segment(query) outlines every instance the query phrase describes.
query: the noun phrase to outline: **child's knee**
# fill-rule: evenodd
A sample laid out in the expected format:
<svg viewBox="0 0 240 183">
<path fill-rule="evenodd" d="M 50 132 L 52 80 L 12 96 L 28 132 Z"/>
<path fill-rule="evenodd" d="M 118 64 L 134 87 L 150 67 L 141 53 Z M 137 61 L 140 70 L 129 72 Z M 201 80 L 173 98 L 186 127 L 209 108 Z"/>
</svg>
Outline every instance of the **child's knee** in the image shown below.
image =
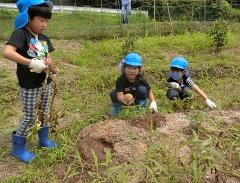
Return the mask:
<svg viewBox="0 0 240 183">
<path fill-rule="evenodd" d="M 174 100 L 179 98 L 179 92 L 177 90 L 173 89 L 169 89 L 167 92 L 167 98 L 170 100 Z"/>
<path fill-rule="evenodd" d="M 110 94 L 110 96 L 112 103 L 117 103 L 118 102 L 117 97 L 117 95 L 116 90 L 113 90 Z"/>
<path fill-rule="evenodd" d="M 187 98 L 191 98 L 192 97 L 191 90 L 189 87 L 185 87 L 183 88 L 182 97 L 181 98 L 183 99 Z"/>
<path fill-rule="evenodd" d="M 143 99 L 147 99 L 147 94 L 148 92 L 146 87 L 144 86 L 139 86 L 136 91 L 136 94 L 137 98 Z"/>
</svg>

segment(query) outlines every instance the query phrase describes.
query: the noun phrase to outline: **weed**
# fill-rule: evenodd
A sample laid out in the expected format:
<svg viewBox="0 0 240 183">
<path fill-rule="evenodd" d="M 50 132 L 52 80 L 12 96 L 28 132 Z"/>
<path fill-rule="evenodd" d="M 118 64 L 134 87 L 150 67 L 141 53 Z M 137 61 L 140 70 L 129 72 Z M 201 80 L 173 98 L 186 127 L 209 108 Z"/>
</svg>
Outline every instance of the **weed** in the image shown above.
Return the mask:
<svg viewBox="0 0 240 183">
<path fill-rule="evenodd" d="M 126 38 L 124 38 L 124 39 L 122 47 L 122 51 L 123 53 L 122 55 L 124 56 L 131 52 L 133 52 L 135 48 L 135 44 L 137 43 L 135 43 L 137 40 L 137 36 L 131 35 L 129 32 Z"/>
<path fill-rule="evenodd" d="M 229 25 L 225 20 L 219 19 L 221 20 L 218 20 L 214 22 L 212 27 L 210 31 L 210 36 L 213 38 L 217 53 L 218 52 L 220 52 L 223 46 L 225 46 L 227 42 L 227 37 L 229 29 Z"/>
</svg>

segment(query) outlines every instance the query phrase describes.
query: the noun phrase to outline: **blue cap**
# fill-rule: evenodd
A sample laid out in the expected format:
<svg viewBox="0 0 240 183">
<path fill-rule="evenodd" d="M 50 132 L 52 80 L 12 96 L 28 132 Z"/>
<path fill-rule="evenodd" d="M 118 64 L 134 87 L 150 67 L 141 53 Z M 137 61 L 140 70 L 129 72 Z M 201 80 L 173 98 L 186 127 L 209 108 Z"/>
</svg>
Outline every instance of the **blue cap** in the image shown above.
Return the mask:
<svg viewBox="0 0 240 183">
<path fill-rule="evenodd" d="M 185 58 L 181 57 L 175 57 L 171 62 L 170 67 L 173 67 L 178 68 L 184 70 L 186 70 L 188 67 L 188 62 Z"/>
<path fill-rule="evenodd" d="M 136 53 L 130 53 L 124 58 L 123 62 L 124 60 L 124 64 L 126 64 L 132 66 L 137 66 L 137 67 L 142 65 L 142 58 Z"/>
<path fill-rule="evenodd" d="M 26 24 L 27 26 L 28 20 L 29 22 L 28 17 L 28 8 L 31 6 L 36 5 L 47 4 L 52 11 L 53 5 L 54 4 L 50 1 L 40 0 L 19 0 L 16 4 L 16 5 L 18 9 L 19 13 L 15 18 L 14 26 L 15 28 L 16 29 L 24 27 Z"/>
</svg>

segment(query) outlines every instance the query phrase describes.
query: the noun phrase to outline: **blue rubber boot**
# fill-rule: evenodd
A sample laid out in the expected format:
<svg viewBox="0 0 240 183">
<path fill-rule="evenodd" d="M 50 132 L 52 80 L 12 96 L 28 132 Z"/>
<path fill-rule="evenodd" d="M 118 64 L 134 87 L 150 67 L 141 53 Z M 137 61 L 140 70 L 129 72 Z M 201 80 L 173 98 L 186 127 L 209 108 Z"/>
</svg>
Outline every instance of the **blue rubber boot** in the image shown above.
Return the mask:
<svg viewBox="0 0 240 183">
<path fill-rule="evenodd" d="M 26 142 L 26 138 L 21 136 L 17 136 L 16 133 L 16 132 L 15 130 L 12 134 L 12 144 L 13 146 L 12 151 L 12 155 L 21 161 L 26 162 L 24 163 L 28 163 L 35 158 L 35 155 L 31 152 L 27 150 L 25 146 Z"/>
<path fill-rule="evenodd" d="M 121 103 L 113 103 L 112 106 L 111 111 L 111 115 L 114 116 L 115 116 L 121 111 L 122 105 Z"/>
<path fill-rule="evenodd" d="M 42 127 L 38 132 L 39 142 L 39 147 L 53 148 L 57 147 L 57 144 L 54 142 L 48 139 L 49 129 L 49 127 L 47 126 Z"/>
<path fill-rule="evenodd" d="M 146 108 L 147 102 L 147 100 L 137 100 L 136 103 L 138 105 L 142 108 Z"/>
</svg>

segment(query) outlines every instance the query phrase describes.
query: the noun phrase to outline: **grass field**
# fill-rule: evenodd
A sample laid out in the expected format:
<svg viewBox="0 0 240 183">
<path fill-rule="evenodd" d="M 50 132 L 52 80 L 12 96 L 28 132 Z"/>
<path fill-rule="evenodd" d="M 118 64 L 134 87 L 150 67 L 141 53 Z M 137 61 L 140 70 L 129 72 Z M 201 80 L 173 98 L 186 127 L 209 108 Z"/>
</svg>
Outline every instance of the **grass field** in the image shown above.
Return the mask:
<svg viewBox="0 0 240 183">
<path fill-rule="evenodd" d="M 155 22 L 141 13 L 133 14 L 129 17 L 129 25 L 125 26 L 120 23 L 120 14 L 115 14 L 88 12 L 70 12 L 68 13 L 54 13 L 52 18 L 49 22 L 49 26 L 47 30 L 46 29 L 46 34 L 53 39 L 85 39 L 98 40 L 108 38 L 109 39 L 125 36 L 129 34 L 144 36 L 145 35 L 158 35 L 181 34 L 187 31 L 193 32 L 198 31 L 206 31 L 211 23 L 212 22 L 201 22 L 195 21 L 191 22 L 187 21 L 174 21 L 171 23 L 168 21 L 159 22 Z M 1 21 L 0 34 L 0 39 L 5 41 L 9 37 L 13 29 L 13 21 L 17 11 L 12 11 L 8 10 L 0 9 L 0 17 Z M 232 28 L 236 28 L 235 24 L 239 24 L 234 22 L 230 24 Z"/>
<path fill-rule="evenodd" d="M 57 39 L 63 39 L 90 38 L 101 37 L 113 37 L 114 32 L 116 32 L 116 37 L 118 33 L 119 34 L 126 32 L 126 28 L 123 27 L 120 23 L 120 15 L 116 14 L 102 13 L 104 14 L 93 12 L 71 12 L 67 13 L 54 13 L 51 20 L 49 24 L 49 28 L 46 33 L 50 36 Z M 6 39 L 11 33 L 13 29 L 13 20 L 16 15 L 16 11 L 0 9 L 0 16 L 2 25 L 0 29 L 0 39 Z M 135 26 L 130 29 L 140 30 L 142 26 L 141 24 L 145 24 L 151 22 L 148 17 L 140 13 L 138 14 L 134 14 L 130 17 L 129 21 Z"/>
<path fill-rule="evenodd" d="M 60 14 L 56 14 L 47 33 L 58 39 L 52 39 L 56 50 L 52 55 L 59 69 L 59 73 L 57 77 L 58 88 L 57 105 L 65 114 L 61 121 L 60 129 L 55 137 L 59 147 L 55 150 L 37 150 L 36 145 L 32 144 L 38 157 L 32 164 L 25 165 L 12 158 L 9 152 L 11 148 L 10 135 L 12 131 L 16 129 L 21 112 L 21 108 L 18 98 L 18 90 L 16 82 L 14 64 L 4 59 L 0 52 L 0 111 L 0 147 L 0 166 L 2 170 L 0 182 L 73 182 L 72 178 L 77 175 L 77 171 L 82 171 L 83 163 L 75 147 L 77 135 L 84 127 L 97 122 L 109 114 L 111 105 L 109 93 L 114 87 L 118 76 L 117 63 L 122 59 L 124 52 L 128 47 L 124 44 L 130 37 L 115 38 L 104 40 L 94 41 L 82 39 L 76 40 L 63 39 L 72 37 L 64 36 L 74 34 L 76 29 L 71 28 L 72 23 L 79 19 L 79 33 L 81 28 L 86 29 L 92 27 L 81 13 L 81 19 L 73 14 L 68 15 L 68 21 L 62 21 L 69 29 L 61 31 L 58 26 L 63 18 Z M 217 111 L 239 110 L 240 102 L 240 87 L 239 83 L 240 75 L 240 35 L 238 24 L 228 35 L 228 43 L 219 54 L 214 51 L 213 42 L 205 32 L 187 32 L 180 35 L 158 36 L 145 35 L 141 37 L 136 37 L 133 50 L 141 54 L 143 58 L 146 77 L 151 84 L 159 107 L 159 114 L 173 114 L 177 112 L 186 112 L 181 102 L 174 104 L 170 103 L 165 97 L 166 91 L 165 82 L 170 60 L 177 55 L 182 55 L 190 61 L 190 71 L 192 78 L 208 95 L 218 106 Z M 162 141 L 160 149 L 169 156 L 163 157 L 153 150 L 147 157 L 149 161 L 144 165 L 152 173 L 145 182 L 185 182 L 180 178 L 189 177 L 190 182 L 199 182 L 206 173 L 202 164 L 205 157 L 216 163 L 219 159 L 218 169 L 224 171 L 229 177 L 240 178 L 240 166 L 239 135 L 240 129 L 239 122 L 228 127 L 228 135 L 222 141 L 223 149 L 211 151 L 207 148 L 208 138 L 214 140 L 218 139 L 218 131 L 222 129 L 221 122 L 213 121 L 217 125 L 215 133 L 210 133 L 207 129 L 201 129 L 201 134 L 194 134 L 195 142 L 189 145 L 193 150 L 194 160 L 185 166 L 179 166 L 177 157 L 167 152 L 169 149 L 178 150 L 168 146 L 168 142 Z M 109 178 L 107 174 L 100 174 L 96 171 L 87 169 L 90 175 L 86 182 L 127 182 L 129 174 L 115 176 L 113 172 Z M 207 111 L 206 106 L 196 94 L 189 110 L 196 111 Z M 5 22 L 3 18 L 3 34 L 1 38 L 6 38 L 11 30 L 8 20 L 8 14 Z M 198 115 L 188 116 L 198 123 L 202 121 L 212 121 L 209 116 Z M 118 117 L 123 119 L 136 117 L 127 111 Z M 117 25 L 117 18 L 108 18 L 109 25 Z M 199 149 L 202 143 L 207 156 L 200 156 L 201 153 Z M 103 171 L 109 171 L 120 167 L 107 167 L 102 165 Z M 0 41 L 0 49 L 4 46 L 5 41 Z M 55 167 L 64 166 L 63 172 Z M 138 23 L 139 19 L 135 20 L 133 16 L 131 21 Z M 142 17 L 143 21 L 150 22 L 146 18 Z M 120 166 L 123 173 L 125 165 Z M 14 12 L 10 12 L 11 16 L 14 16 Z M 109 179 L 114 177 L 119 179 Z"/>
</svg>

